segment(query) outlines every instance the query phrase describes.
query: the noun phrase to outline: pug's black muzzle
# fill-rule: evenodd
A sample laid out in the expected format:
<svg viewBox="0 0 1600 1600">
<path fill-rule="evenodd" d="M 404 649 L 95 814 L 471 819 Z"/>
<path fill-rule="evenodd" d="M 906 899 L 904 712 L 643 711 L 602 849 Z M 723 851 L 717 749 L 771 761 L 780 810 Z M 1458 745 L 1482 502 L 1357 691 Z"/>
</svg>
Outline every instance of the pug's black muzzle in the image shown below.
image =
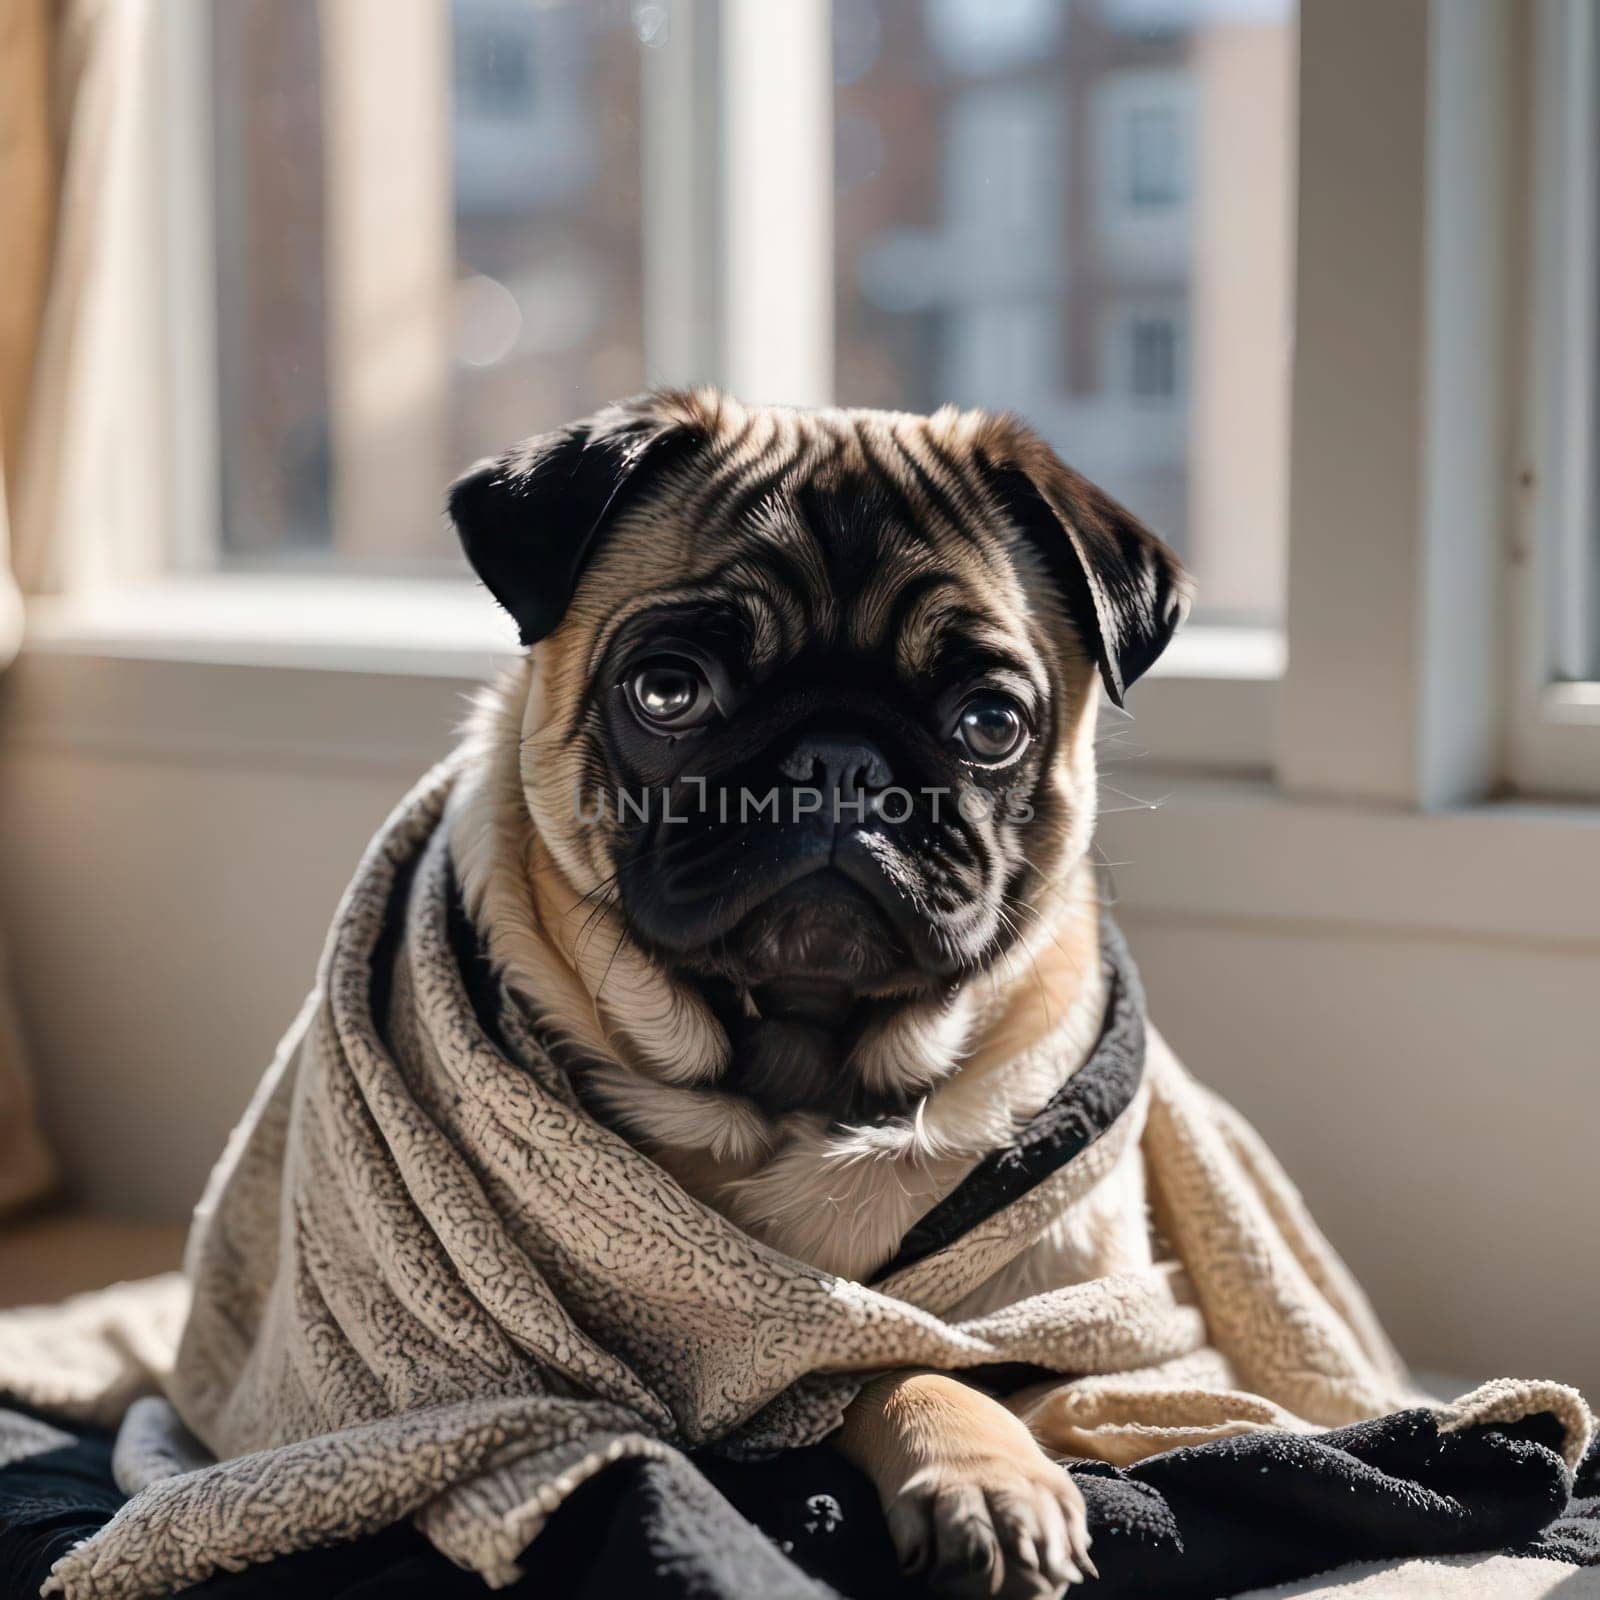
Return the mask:
<svg viewBox="0 0 1600 1600">
<path fill-rule="evenodd" d="M 896 769 L 910 764 L 903 750 L 892 756 L 879 739 L 824 725 L 777 742 L 782 753 L 749 761 L 713 778 L 686 773 L 657 793 L 657 807 L 618 873 L 623 905 L 637 935 L 689 968 L 732 980 L 749 991 L 770 984 L 823 983 L 866 994 L 908 989 L 948 974 L 949 960 L 919 905 L 915 868 L 918 790 L 896 784 Z"/>
</svg>

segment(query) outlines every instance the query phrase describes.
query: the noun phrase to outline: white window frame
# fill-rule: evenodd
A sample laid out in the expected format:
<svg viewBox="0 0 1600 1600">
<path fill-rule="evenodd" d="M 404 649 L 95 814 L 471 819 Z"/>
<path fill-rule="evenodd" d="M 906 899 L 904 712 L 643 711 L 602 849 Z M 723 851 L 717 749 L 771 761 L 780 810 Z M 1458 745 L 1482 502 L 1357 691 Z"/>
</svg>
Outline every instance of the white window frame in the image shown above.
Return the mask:
<svg viewBox="0 0 1600 1600">
<path fill-rule="evenodd" d="M 1524 155 L 1522 63 L 1529 50 L 1516 9 L 1499 0 L 1303 0 L 1298 128 L 1300 185 L 1287 633 L 1222 627 L 1191 628 L 1132 695 L 1133 726 L 1108 716 L 1154 772 L 1242 777 L 1285 799 L 1426 812 L 1484 804 L 1508 788 L 1600 796 L 1589 751 L 1596 721 L 1552 716 L 1549 684 L 1537 700 L 1567 767 L 1544 764 L 1505 665 L 1516 648 L 1506 600 L 1519 555 L 1512 528 L 1520 386 L 1506 380 L 1520 364 L 1514 289 L 1524 228 L 1516 179 Z M 754 398 L 812 403 L 832 399 L 831 162 L 831 69 L 828 0 L 725 0 L 717 13 L 699 0 L 674 0 L 668 48 L 646 51 L 643 81 L 647 365 L 653 380 L 700 372 Z M 164 532 L 192 553 L 206 548 L 215 512 L 214 450 L 205 436 L 209 332 L 192 317 L 205 263 L 193 255 L 209 181 L 196 124 L 197 33 L 207 0 L 171 0 L 166 135 L 169 271 L 156 273 L 174 342 L 170 440 L 179 484 Z M 85 605 L 81 595 L 35 613 L 35 643 L 54 650 L 156 651 L 151 632 L 118 606 L 131 578 L 162 589 L 160 654 L 216 663 L 237 657 L 267 668 L 295 658 L 348 667 L 334 611 L 315 596 L 324 579 L 300 580 L 324 631 L 273 642 L 287 584 L 221 574 L 176 584 L 135 560 Z M 486 600 L 479 631 L 468 608 L 420 636 L 413 587 L 371 584 L 363 607 L 374 661 L 403 651 L 418 676 L 434 650 L 446 675 L 496 636 Z M 232 632 L 214 626 L 224 588 Z M 130 541 L 146 563 L 157 541 Z M 1573 0 L 1538 0 L 1547 15 Z M 379 653 L 383 615 L 395 622 Z"/>
<path fill-rule="evenodd" d="M 1504 535 L 1510 513 L 1509 293 L 1515 193 L 1509 177 L 1518 141 L 1514 10 L 1499 0 L 1306 0 L 1301 12 L 1300 185 L 1290 504 L 1289 657 L 1278 758 L 1278 780 L 1288 794 L 1431 811 L 1483 801 L 1500 789 Z"/>
<path fill-rule="evenodd" d="M 1508 780 L 1517 790 L 1593 797 L 1600 793 L 1600 682 L 1593 681 L 1594 663 L 1575 660 L 1565 641 L 1580 637 L 1592 645 L 1600 619 L 1600 496 L 1597 492 L 1600 454 L 1600 213 L 1600 18 L 1587 0 L 1539 0 L 1534 13 L 1528 96 L 1530 111 L 1529 221 L 1526 326 L 1525 428 L 1520 444 L 1518 522 L 1510 567 L 1512 678 L 1507 756 Z"/>
</svg>

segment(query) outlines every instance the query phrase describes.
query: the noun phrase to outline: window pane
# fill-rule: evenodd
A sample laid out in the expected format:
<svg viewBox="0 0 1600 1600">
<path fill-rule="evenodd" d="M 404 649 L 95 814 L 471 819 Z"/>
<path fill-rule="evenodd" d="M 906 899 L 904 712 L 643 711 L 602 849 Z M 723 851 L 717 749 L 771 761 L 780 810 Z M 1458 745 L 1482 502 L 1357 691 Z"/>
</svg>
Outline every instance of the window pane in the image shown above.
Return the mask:
<svg viewBox="0 0 1600 1600">
<path fill-rule="evenodd" d="M 1199 609 L 1215 620 L 1275 621 L 1282 611 L 1291 278 L 1294 0 L 834 0 L 838 389 L 843 402 L 926 409 L 945 401 L 1020 411 L 1076 466 L 1121 498 L 1179 548 L 1200 581 Z"/>
<path fill-rule="evenodd" d="M 212 8 L 216 131 L 215 179 L 224 558 L 235 565 L 352 562 L 401 571 L 455 563 L 458 555 L 439 517 L 443 484 L 474 458 L 642 386 L 639 89 L 641 34 L 658 41 L 654 11 L 618 0 L 404 0 L 232 0 Z"/>
</svg>

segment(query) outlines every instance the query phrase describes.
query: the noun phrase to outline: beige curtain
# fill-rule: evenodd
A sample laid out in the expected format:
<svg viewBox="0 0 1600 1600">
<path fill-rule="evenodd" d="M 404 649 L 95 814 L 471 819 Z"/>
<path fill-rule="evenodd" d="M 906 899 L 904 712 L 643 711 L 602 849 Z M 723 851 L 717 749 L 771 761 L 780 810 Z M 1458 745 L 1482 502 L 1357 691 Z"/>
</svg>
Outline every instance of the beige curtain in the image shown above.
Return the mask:
<svg viewBox="0 0 1600 1600">
<path fill-rule="evenodd" d="M 0 1217 L 37 1198 L 52 1186 L 56 1169 L 37 1123 L 33 1086 L 6 978 L 4 945 L 0 942 Z M 20 640 L 22 614 L 20 598 L 5 563 L 6 541 L 4 485 L 0 480 L 0 666 L 11 659 Z M 10 272 L 0 273 L 0 288 L 9 282 Z M 0 259 L 6 255 L 5 240 L 0 238 Z"/>
<path fill-rule="evenodd" d="M 116 568 L 116 551 L 138 519 L 154 525 L 146 507 L 162 472 L 149 428 L 162 375 L 150 299 L 160 291 L 149 249 L 149 221 L 159 211 L 145 131 L 158 114 L 160 54 L 155 0 L 0 0 L 5 32 L 0 37 L 0 118 L 4 118 L 3 201 L 0 406 L 5 408 L 4 454 L 11 519 L 9 567 L 24 596 L 91 584 Z M 107 507 L 116 507 L 116 527 L 108 530 Z"/>
<path fill-rule="evenodd" d="M 0 667 L 17 648 L 23 596 L 89 585 L 115 571 L 131 527 L 157 528 L 163 470 L 150 433 L 161 364 L 148 306 L 162 285 L 150 255 L 150 223 L 159 208 L 145 134 L 160 116 L 159 0 L 0 0 Z M 0 1214 L 36 1197 L 53 1182 L 53 1167 L 37 1127 L 33 1094 L 0 955 Z"/>
<path fill-rule="evenodd" d="M 0 6 L 0 667 L 11 660 L 20 642 L 23 608 L 14 574 L 11 508 L 17 497 L 20 463 L 24 457 L 32 391 L 55 246 L 61 144 L 55 125 L 56 100 L 52 82 L 59 12 L 51 0 L 5 0 Z M 0 1216 L 41 1196 L 54 1182 L 54 1164 L 38 1127 L 33 1086 L 4 971 L 4 950 L 0 947 Z"/>
</svg>

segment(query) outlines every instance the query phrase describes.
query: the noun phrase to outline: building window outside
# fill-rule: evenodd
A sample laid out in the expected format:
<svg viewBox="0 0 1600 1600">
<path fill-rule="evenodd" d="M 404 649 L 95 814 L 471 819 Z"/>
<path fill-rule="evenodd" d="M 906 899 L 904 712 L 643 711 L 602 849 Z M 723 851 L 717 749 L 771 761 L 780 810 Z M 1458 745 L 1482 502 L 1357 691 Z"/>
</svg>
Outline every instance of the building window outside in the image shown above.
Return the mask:
<svg viewBox="0 0 1600 1600">
<path fill-rule="evenodd" d="M 526 115 L 533 86 L 532 38 L 514 32 L 471 27 L 458 30 L 454 45 L 454 83 L 458 113 L 483 118 Z"/>
<path fill-rule="evenodd" d="M 1170 106 L 1146 106 L 1133 107 L 1126 115 L 1125 153 L 1126 173 L 1125 197 L 1130 206 L 1141 209 L 1155 209 L 1175 206 L 1181 199 L 1181 157 L 1178 113 Z"/>
<path fill-rule="evenodd" d="M 1138 400 L 1171 401 L 1178 394 L 1178 333 L 1174 321 L 1167 317 L 1135 315 L 1128 324 L 1129 361 L 1129 393 Z"/>
<path fill-rule="evenodd" d="M 460 557 L 440 514 L 443 484 L 472 459 L 643 386 L 639 94 L 641 44 L 627 6 L 465 0 L 381 8 L 382 48 L 354 48 L 349 0 L 233 0 L 211 9 L 218 350 L 216 389 L 221 450 L 220 561 L 235 568 L 349 565 L 400 572 L 461 571 Z"/>
<path fill-rule="evenodd" d="M 1018 410 L 1064 455 L 1167 537 L 1197 573 L 1202 618 L 1271 623 L 1281 616 L 1285 556 L 1295 13 L 1288 0 L 1254 0 L 1247 6 L 1070 4 L 1055 7 L 1047 29 L 1022 5 L 1005 17 L 953 0 L 834 0 L 836 63 L 836 373 L 841 400 L 924 410 L 946 401 Z M 992 49 L 972 43 L 992 27 Z M 946 48 L 958 27 L 964 50 Z"/>
</svg>

